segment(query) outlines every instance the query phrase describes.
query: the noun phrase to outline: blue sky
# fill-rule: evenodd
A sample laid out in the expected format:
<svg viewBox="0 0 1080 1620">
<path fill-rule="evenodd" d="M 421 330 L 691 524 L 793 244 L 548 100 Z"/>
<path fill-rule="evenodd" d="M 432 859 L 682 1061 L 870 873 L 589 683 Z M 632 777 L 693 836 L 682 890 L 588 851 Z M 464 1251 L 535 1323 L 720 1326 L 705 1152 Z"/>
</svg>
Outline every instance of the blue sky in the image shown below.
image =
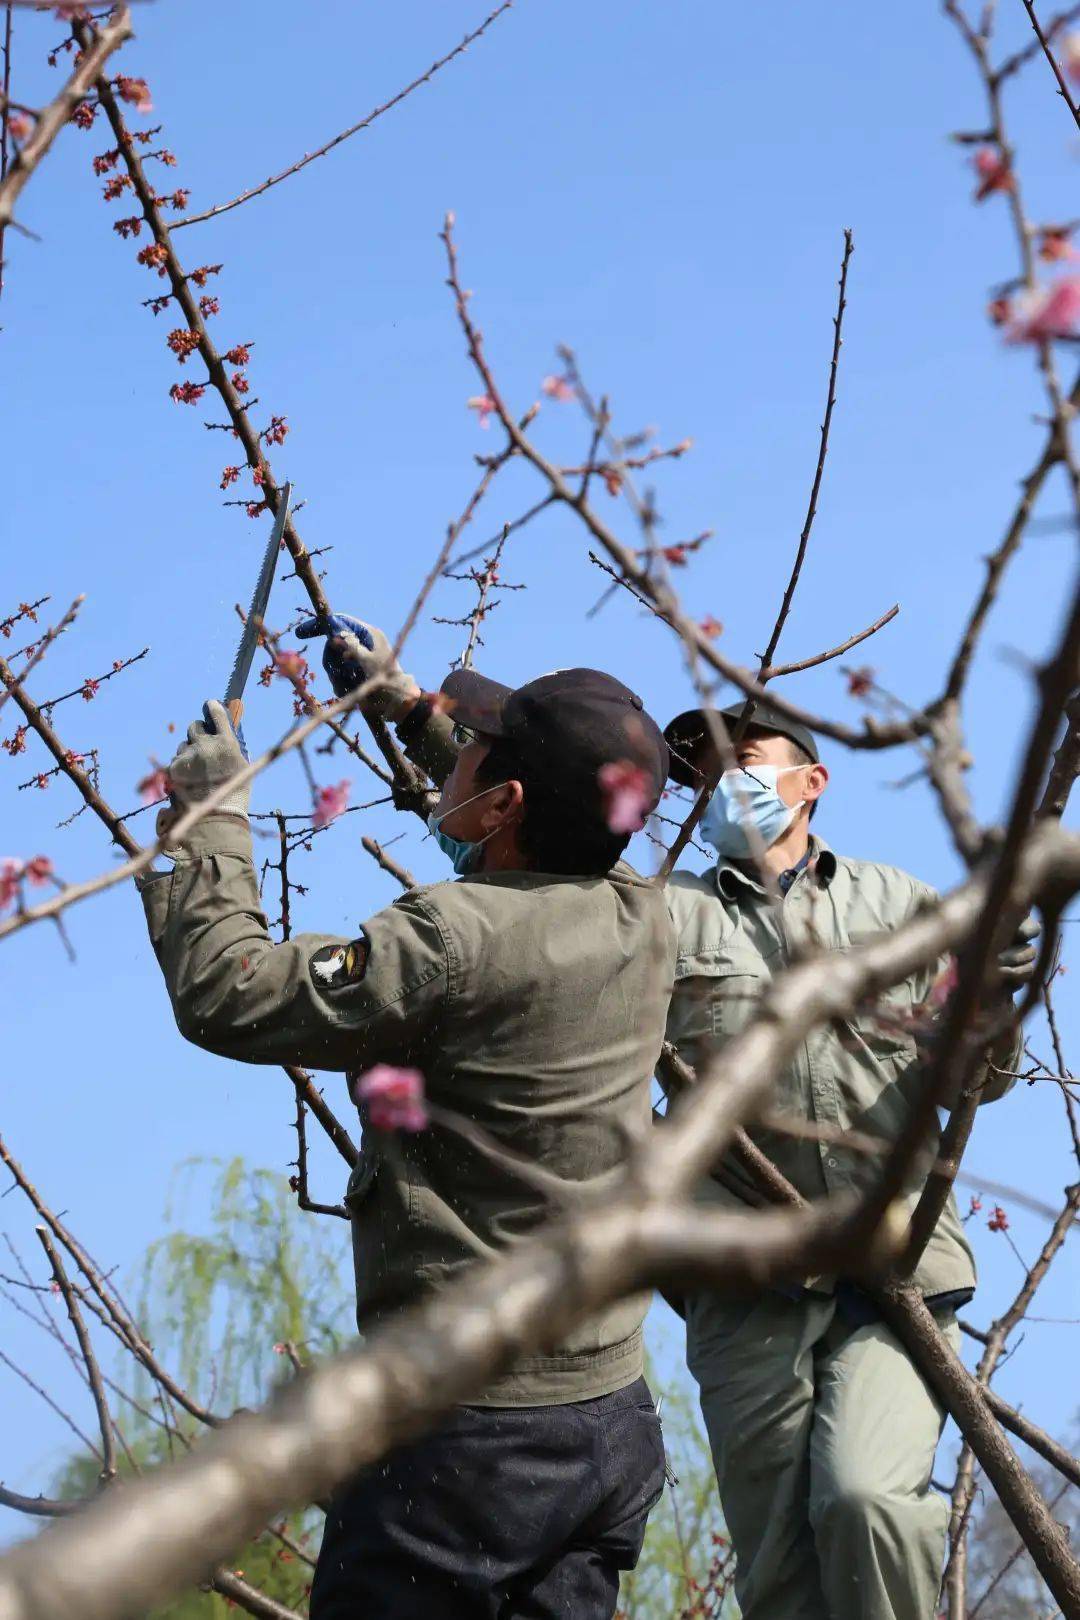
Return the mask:
<svg viewBox="0 0 1080 1620">
<path fill-rule="evenodd" d="M 833 445 L 809 560 L 780 652 L 794 659 L 835 643 L 899 600 L 903 613 L 863 655 L 887 686 L 917 703 L 934 695 L 982 569 L 1042 439 L 1031 359 L 1003 347 L 983 316 L 987 286 L 1013 274 L 1014 252 L 1000 201 L 973 207 L 971 171 L 947 132 L 979 124 L 982 103 L 964 52 L 930 0 L 896 14 L 863 5 L 732 7 L 523 0 L 480 42 L 396 112 L 264 198 L 177 237 L 190 265 L 221 260 L 219 342 L 251 341 L 256 418 L 285 413 L 293 430 L 273 462 L 307 503 L 298 526 L 323 558 L 333 603 L 395 629 L 477 475 L 471 456 L 497 446 L 464 403 L 477 389 L 448 300 L 438 229 L 454 208 L 464 277 L 505 395 L 524 410 L 566 341 L 626 432 L 654 425 L 663 444 L 693 436 L 694 452 L 655 478 L 666 542 L 716 530 L 679 582 L 693 611 L 723 620 L 728 654 L 749 662 L 765 642 L 801 524 L 818 440 L 843 226 L 856 234 Z M 87 592 L 79 627 L 52 652 L 32 690 L 44 699 L 150 644 L 152 655 L 85 706 L 78 698 L 55 712 L 68 745 L 101 749 L 103 791 L 126 809 L 137 781 L 227 676 L 235 633 L 234 602 L 248 598 L 266 528 L 219 504 L 225 437 L 200 426 L 220 413 L 172 405 L 167 388 L 183 375 L 164 346 L 171 319 L 139 307 L 161 287 L 116 235 L 89 161 L 109 140 L 66 130 L 18 211 L 41 242 L 9 236 L 3 323 L 5 435 L 1 611 L 49 591 L 54 609 Z M 126 1272 L 159 1230 L 170 1169 L 190 1154 L 234 1154 L 284 1169 L 293 1152 L 290 1089 L 281 1075 L 221 1062 L 183 1044 L 173 1027 L 133 893 L 123 886 L 69 914 L 76 965 L 44 926 L 3 947 L 6 1053 L 2 1127 L 10 1146 L 99 1257 Z M 463 0 L 214 6 L 143 5 L 123 70 L 144 75 L 194 209 L 233 195 L 355 120 L 455 43 L 484 13 Z M 548 515 L 510 542 L 504 576 L 525 583 L 491 618 L 479 666 L 510 682 L 579 661 L 610 669 L 639 690 L 661 720 L 687 705 L 690 689 L 673 639 L 623 595 L 592 620 L 584 612 L 603 587 L 582 532 L 563 514 Z M 1033 698 L 1026 666 L 1052 643 L 1075 561 L 1070 533 L 1049 523 L 1030 536 L 983 640 L 965 713 L 979 813 L 999 815 Z M 892 787 L 918 765 L 912 752 L 855 756 L 827 749 L 834 780 L 817 826 L 844 853 L 894 862 L 941 886 L 956 881 L 958 867 L 924 786 Z M 1025 1087 L 981 1117 L 968 1165 L 1053 1202 L 1072 1173 L 1059 1097 Z M 300 866 L 299 925 L 348 933 L 396 892 L 358 846 L 361 828 L 388 839 L 404 829 L 388 808 L 343 820 Z M 50 853 L 65 878 L 97 872 L 110 856 L 90 816 L 54 831 L 75 806 L 66 785 L 16 793 L 40 756 L 0 759 L 5 853 Z M 1074 214 L 1076 135 L 1037 61 L 1010 91 L 1014 134 L 1035 218 Z M 1051 1430 L 1072 1418 L 1077 1327 L 1034 1321 L 999 1386 Z M 35 1490 L 67 1448 L 63 1430 L 0 1368 L 5 1482 Z M 468 612 L 469 588 L 442 581 L 406 657 L 425 685 L 438 685 L 463 636 L 430 620 Z M 58 78 L 43 62 L 55 25 L 17 15 L 16 96 L 43 101 Z M 1019 1262 L 984 1224 L 974 1229 L 984 1288 L 971 1314 L 982 1322 L 1020 1281 Z M 497 482 L 473 533 L 482 541 L 543 493 L 525 467 Z M 790 696 L 845 719 L 859 714 L 835 665 L 792 679 Z M 553 455 L 577 461 L 586 441 L 572 406 L 545 404 L 535 433 Z M 280 686 L 251 695 L 247 736 L 258 747 L 285 729 L 289 701 Z M 303 781 L 292 765 L 257 786 L 256 808 L 304 809 Z M 442 860 L 411 820 L 394 852 L 427 880 L 444 876 Z M 1080 1316 L 1068 1257 L 1040 1296 L 1040 1316 Z M 46 1367 L 33 1330 L 4 1316 L 3 1346 L 26 1366 Z M 278 582 L 268 617 L 284 626 L 303 601 L 294 582 Z M 1044 1223 L 1015 1209 L 1012 1232 L 1024 1256 L 1037 1251 Z M 338 1162 L 319 1149 L 314 1172 L 322 1197 L 338 1192 Z M 324 781 L 351 773 L 357 802 L 378 789 L 336 761 L 317 761 Z M 1068 977 L 1059 999 L 1074 1054 L 1080 1031 Z M 1026 40 L 1020 6 L 1000 7 L 1009 45 Z M 601 493 L 601 507 L 633 544 L 630 512 Z M 13 1196 L 2 1225 L 36 1249 Z M 1064 490 L 1050 485 L 1041 515 L 1064 511 Z"/>
</svg>

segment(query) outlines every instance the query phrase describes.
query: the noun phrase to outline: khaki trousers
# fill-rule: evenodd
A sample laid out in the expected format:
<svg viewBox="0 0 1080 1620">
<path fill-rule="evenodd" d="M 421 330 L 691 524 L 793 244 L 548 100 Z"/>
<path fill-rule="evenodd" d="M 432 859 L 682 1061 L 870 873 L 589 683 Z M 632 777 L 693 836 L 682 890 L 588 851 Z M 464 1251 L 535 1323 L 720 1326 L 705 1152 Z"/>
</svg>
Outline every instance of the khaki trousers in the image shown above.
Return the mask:
<svg viewBox="0 0 1080 1620">
<path fill-rule="evenodd" d="M 744 1620 L 933 1620 L 937 1609 L 947 1523 L 946 1504 L 928 1485 L 944 1416 L 925 1383 L 892 1333 L 880 1322 L 856 1326 L 842 1318 L 832 1297 L 789 1299 L 774 1293 L 739 1303 L 703 1293 L 687 1302 L 687 1360 L 698 1386 L 723 1508 L 737 1558 L 736 1592 Z M 945 1333 L 955 1348 L 960 1336 L 951 1316 Z"/>
</svg>

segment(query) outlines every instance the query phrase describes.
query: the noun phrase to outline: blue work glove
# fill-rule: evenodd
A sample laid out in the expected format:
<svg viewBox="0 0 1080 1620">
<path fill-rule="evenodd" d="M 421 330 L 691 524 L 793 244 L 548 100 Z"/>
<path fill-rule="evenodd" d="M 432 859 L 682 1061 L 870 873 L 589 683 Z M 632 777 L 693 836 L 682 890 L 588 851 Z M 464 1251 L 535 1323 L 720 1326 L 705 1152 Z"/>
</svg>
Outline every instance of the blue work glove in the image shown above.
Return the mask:
<svg viewBox="0 0 1080 1620">
<path fill-rule="evenodd" d="M 420 688 L 412 676 L 405 673 L 392 655 L 391 643 L 380 629 L 347 614 L 331 614 L 326 618 L 312 617 L 301 622 L 295 632 L 302 639 L 326 635 L 322 661 L 335 695 L 341 697 L 354 690 L 379 670 L 381 683 L 359 705 L 365 714 L 393 721 L 402 716 L 420 695 Z"/>
</svg>

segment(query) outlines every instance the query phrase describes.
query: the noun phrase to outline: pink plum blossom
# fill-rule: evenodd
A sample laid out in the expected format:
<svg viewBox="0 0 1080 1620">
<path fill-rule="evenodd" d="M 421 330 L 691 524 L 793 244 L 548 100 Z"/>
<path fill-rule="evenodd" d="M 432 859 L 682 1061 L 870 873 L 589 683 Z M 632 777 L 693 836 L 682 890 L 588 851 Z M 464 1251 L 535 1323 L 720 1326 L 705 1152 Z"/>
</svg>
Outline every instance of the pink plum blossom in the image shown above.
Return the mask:
<svg viewBox="0 0 1080 1620">
<path fill-rule="evenodd" d="M 281 676 L 303 682 L 307 679 L 309 672 L 307 662 L 303 654 L 295 650 L 281 650 L 274 655 L 274 663 L 276 671 Z"/>
<path fill-rule="evenodd" d="M 1048 287 L 1019 295 L 1014 302 L 1012 323 L 1005 334 L 1009 343 L 1031 342 L 1075 336 L 1080 325 L 1080 277 L 1061 278 Z"/>
<path fill-rule="evenodd" d="M 488 429 L 490 416 L 496 409 L 496 404 L 493 398 L 487 394 L 472 396 L 467 401 L 467 408 L 477 411 L 479 426 L 484 429 Z"/>
<path fill-rule="evenodd" d="M 24 870 L 24 875 L 31 885 L 40 886 L 47 882 L 53 875 L 53 865 L 51 859 L 41 854 L 30 859 L 26 864 Z"/>
<path fill-rule="evenodd" d="M 350 785 L 349 780 L 343 780 L 335 785 L 327 786 L 319 789 L 311 825 L 316 829 L 320 829 L 328 825 L 345 811 L 348 804 Z"/>
<path fill-rule="evenodd" d="M 367 1121 L 374 1129 L 416 1132 L 424 1130 L 429 1122 L 424 1093 L 424 1077 L 419 1070 L 380 1064 L 356 1078 L 353 1088 L 354 1101 L 365 1104 Z"/>
<path fill-rule="evenodd" d="M 144 805 L 156 803 L 169 796 L 170 786 L 167 772 L 165 768 L 151 760 L 153 769 L 137 783 L 136 789 Z"/>
<path fill-rule="evenodd" d="M 603 794 L 606 824 L 611 832 L 618 834 L 636 833 L 642 829 L 653 806 L 650 779 L 646 771 L 629 760 L 620 760 L 603 765 L 598 772 L 598 780 Z"/>
<path fill-rule="evenodd" d="M 565 402 L 573 400 L 575 396 L 573 385 L 567 377 L 550 375 L 544 378 L 541 384 L 541 390 L 548 397 L 556 401 Z"/>
<path fill-rule="evenodd" d="M 1080 83 L 1080 32 L 1073 32 L 1066 36 L 1063 42 L 1061 55 L 1065 71 L 1074 81 Z"/>
</svg>

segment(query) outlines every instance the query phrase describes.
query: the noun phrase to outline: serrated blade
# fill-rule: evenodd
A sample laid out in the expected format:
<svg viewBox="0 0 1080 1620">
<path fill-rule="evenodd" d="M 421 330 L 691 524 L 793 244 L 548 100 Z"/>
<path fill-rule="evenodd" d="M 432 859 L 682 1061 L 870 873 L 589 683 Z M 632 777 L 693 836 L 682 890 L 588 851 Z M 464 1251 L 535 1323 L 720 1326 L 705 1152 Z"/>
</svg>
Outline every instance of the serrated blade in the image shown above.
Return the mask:
<svg viewBox="0 0 1080 1620">
<path fill-rule="evenodd" d="M 264 616 L 268 603 L 284 528 L 288 518 L 291 498 L 291 483 L 285 483 L 282 487 L 278 511 L 262 562 L 224 697 L 225 707 L 242 699 L 261 631 L 264 627 Z"/>
</svg>

